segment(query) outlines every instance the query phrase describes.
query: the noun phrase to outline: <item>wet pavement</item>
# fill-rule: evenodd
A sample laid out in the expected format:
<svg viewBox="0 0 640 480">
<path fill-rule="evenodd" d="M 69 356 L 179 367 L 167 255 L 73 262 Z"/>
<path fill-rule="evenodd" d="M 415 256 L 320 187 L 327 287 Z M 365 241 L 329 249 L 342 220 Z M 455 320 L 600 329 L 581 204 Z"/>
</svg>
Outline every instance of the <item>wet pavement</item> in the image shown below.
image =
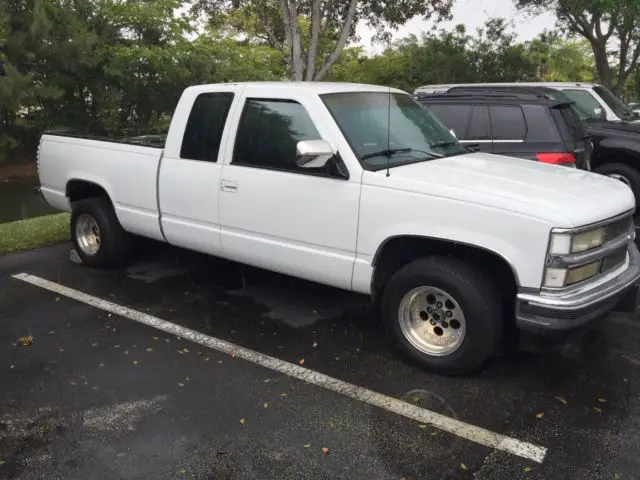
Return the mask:
<svg viewBox="0 0 640 480">
<path fill-rule="evenodd" d="M 252 478 L 449 479 L 635 479 L 640 468 L 640 317 L 613 315 L 586 338 L 545 355 L 510 353 L 494 358 L 484 370 L 470 377 L 450 378 L 430 374 L 400 360 L 388 348 L 375 314 L 362 297 L 212 258 L 144 242 L 133 266 L 117 271 L 95 271 L 69 262 L 69 245 L 0 257 L 0 478 L 131 479 L 195 478 L 200 479 Z M 298 365 L 331 376 L 504 435 L 548 448 L 543 464 L 501 452 L 259 366 L 10 278 L 22 271 Z M 33 345 L 20 346 L 18 337 L 33 335 Z"/>
</svg>

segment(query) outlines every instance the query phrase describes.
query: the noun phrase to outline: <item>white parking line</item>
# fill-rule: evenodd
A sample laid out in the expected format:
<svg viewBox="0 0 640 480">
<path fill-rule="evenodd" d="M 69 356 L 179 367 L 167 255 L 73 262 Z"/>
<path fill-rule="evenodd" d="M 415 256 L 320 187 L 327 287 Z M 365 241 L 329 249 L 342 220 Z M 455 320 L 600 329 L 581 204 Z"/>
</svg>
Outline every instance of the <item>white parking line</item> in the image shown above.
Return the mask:
<svg viewBox="0 0 640 480">
<path fill-rule="evenodd" d="M 267 355 L 221 340 L 142 312 L 119 305 L 26 273 L 14 274 L 14 278 L 111 313 L 121 316 L 186 339 L 201 345 L 245 360 L 316 386 L 321 387 L 348 397 L 386 410 L 416 421 L 427 424 L 449 433 L 485 446 L 506 452 L 540 463 L 544 460 L 547 448 L 526 442 L 481 428 L 373 391 Z"/>
</svg>

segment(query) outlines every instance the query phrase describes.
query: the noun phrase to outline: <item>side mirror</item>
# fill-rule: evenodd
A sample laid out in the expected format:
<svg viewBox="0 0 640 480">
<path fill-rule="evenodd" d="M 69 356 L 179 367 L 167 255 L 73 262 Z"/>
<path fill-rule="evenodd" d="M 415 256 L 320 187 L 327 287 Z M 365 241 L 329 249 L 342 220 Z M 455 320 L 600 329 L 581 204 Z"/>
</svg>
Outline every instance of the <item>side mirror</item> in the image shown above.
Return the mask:
<svg viewBox="0 0 640 480">
<path fill-rule="evenodd" d="M 296 154 L 296 166 L 303 168 L 323 168 L 335 155 L 331 146 L 326 140 L 305 140 L 297 143 Z"/>
</svg>

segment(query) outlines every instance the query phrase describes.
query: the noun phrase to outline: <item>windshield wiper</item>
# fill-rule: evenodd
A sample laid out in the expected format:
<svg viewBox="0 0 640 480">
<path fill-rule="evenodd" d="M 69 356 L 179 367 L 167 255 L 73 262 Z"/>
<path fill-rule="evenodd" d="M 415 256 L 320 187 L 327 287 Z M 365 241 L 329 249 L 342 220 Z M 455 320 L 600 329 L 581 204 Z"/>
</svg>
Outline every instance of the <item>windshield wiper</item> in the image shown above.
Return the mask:
<svg viewBox="0 0 640 480">
<path fill-rule="evenodd" d="M 361 156 L 361 160 L 365 160 L 371 158 L 379 156 L 383 156 L 390 157 L 395 154 L 400 153 L 418 152 L 429 156 L 433 158 L 443 158 L 443 156 L 435 153 L 423 151 L 411 148 L 399 148 L 395 149 L 387 149 L 372 153 Z"/>
<path fill-rule="evenodd" d="M 458 144 L 458 142 L 448 141 L 441 141 L 443 142 L 438 142 L 430 145 L 430 147 L 432 147 L 437 148 L 454 146 Z"/>
</svg>

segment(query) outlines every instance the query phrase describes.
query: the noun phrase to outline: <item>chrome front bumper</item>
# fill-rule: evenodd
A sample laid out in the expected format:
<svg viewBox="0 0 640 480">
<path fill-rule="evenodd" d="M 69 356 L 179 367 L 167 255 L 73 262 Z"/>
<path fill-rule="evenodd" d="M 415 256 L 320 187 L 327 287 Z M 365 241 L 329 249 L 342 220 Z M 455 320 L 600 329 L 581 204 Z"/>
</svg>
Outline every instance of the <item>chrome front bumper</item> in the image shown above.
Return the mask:
<svg viewBox="0 0 640 480">
<path fill-rule="evenodd" d="M 629 247 L 629 267 L 617 276 L 592 288 L 585 288 L 561 295 L 554 295 L 541 292 L 520 292 L 517 296 L 515 313 L 517 326 L 521 329 L 543 333 L 550 330 L 555 331 L 569 330 L 580 327 L 617 309 L 623 302 L 627 304 L 625 310 L 629 310 L 635 307 L 638 297 L 638 281 L 640 277 L 640 254 L 635 244 L 631 243 Z"/>
</svg>

